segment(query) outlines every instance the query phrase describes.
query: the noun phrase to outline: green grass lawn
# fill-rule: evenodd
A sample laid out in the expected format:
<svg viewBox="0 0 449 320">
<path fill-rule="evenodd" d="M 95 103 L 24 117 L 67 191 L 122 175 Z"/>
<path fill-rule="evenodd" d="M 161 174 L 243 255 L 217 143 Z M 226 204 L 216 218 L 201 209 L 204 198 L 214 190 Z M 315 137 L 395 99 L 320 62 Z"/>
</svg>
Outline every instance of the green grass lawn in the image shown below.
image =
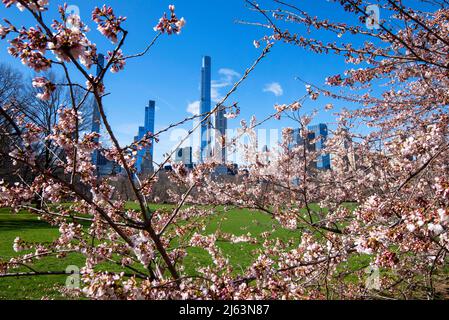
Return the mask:
<svg viewBox="0 0 449 320">
<path fill-rule="evenodd" d="M 8 209 L 0 209 L 0 260 L 6 260 L 19 254 L 14 252 L 12 247 L 14 239 L 18 236 L 29 242 L 51 242 L 58 237 L 59 231 L 45 222 L 39 221 L 36 216 L 25 212 L 17 214 L 11 214 Z M 291 231 L 283 229 L 266 214 L 235 209 L 227 212 L 218 211 L 209 221 L 204 234 L 214 233 L 217 229 L 223 232 L 233 234 L 237 236 L 249 233 L 253 236 L 257 236 L 266 231 L 271 231 L 275 225 L 276 230 L 272 236 L 286 240 L 292 239 L 295 243 L 300 240 L 299 231 Z M 0 299 L 40 299 L 44 296 L 51 299 L 58 299 L 63 298 L 57 289 L 65 285 L 66 275 L 48 276 L 0 278 Z M 234 244 L 220 241 L 219 246 L 237 271 L 245 269 L 254 259 L 256 255 L 254 251 L 259 247 L 253 244 L 243 243 Z M 84 266 L 84 258 L 79 254 L 71 254 L 64 258 L 47 257 L 33 264 L 34 269 L 41 271 L 63 271 L 70 265 Z M 199 248 L 189 248 L 185 263 L 186 270 L 189 274 L 194 273 L 197 268 L 213 262 L 207 252 Z M 115 272 L 116 266 L 103 265 L 102 268 Z M 25 269 L 18 269 L 18 271 L 30 271 Z M 159 208 L 153 205 L 152 209 Z"/>
<path fill-rule="evenodd" d="M 262 232 L 275 230 L 270 237 L 289 241 L 294 245 L 300 242 L 301 236 L 301 230 L 290 231 L 283 228 L 267 214 L 245 210 L 233 209 L 226 212 L 219 208 L 215 208 L 213 215 L 208 218 L 206 229 L 201 233 L 208 234 L 219 231 L 237 236 L 250 233 L 252 237 L 260 238 Z M 4 261 L 18 255 L 13 249 L 13 241 L 18 236 L 28 242 L 49 243 L 55 240 L 59 235 L 59 231 L 45 222 L 38 220 L 36 216 L 24 211 L 14 215 L 7 209 L 0 209 L 0 260 Z M 0 299 L 40 299 L 44 297 L 51 299 L 66 299 L 59 291 L 65 284 L 67 275 L 49 275 L 42 276 L 0 278 Z M 254 261 L 258 254 L 259 245 L 247 243 L 232 243 L 220 241 L 217 244 L 233 266 L 236 273 L 243 271 Z M 64 258 L 47 257 L 37 261 L 32 266 L 36 271 L 63 271 L 70 265 L 83 266 L 85 258 L 80 254 L 71 254 Z M 353 271 L 363 271 L 373 257 L 366 255 L 353 255 L 349 260 L 339 265 L 338 272 L 344 274 L 345 281 L 356 282 L 357 278 Z M 213 263 L 211 257 L 205 250 L 198 248 L 188 248 L 184 264 L 186 273 L 191 275 L 196 273 L 197 268 Z M 101 270 L 121 271 L 121 268 L 113 264 L 102 264 L 97 267 Z M 162 206 L 152 205 L 150 209 L 170 209 L 170 206 Z M 445 268 L 443 285 L 447 285 L 448 268 Z M 13 271 L 22 272 L 29 272 L 24 268 L 20 268 Z M 350 209 L 354 209 L 356 204 L 346 204 Z M 130 202 L 129 207 L 134 209 L 135 204 Z M 440 292 L 446 292 L 448 287 L 444 287 Z M 173 247 L 178 240 L 172 242 Z M 319 210 L 314 205 L 313 210 Z M 447 293 L 441 296 L 447 297 Z"/>
<path fill-rule="evenodd" d="M 50 242 L 58 237 L 58 230 L 50 226 L 45 222 L 40 221 L 33 215 L 26 213 L 12 214 L 6 209 L 0 209 L 0 256 L 3 261 L 17 255 L 13 250 L 12 245 L 15 238 L 19 236 L 25 240 L 32 242 Z M 61 276 L 48 276 L 8 278 L 0 279 L 0 299 L 39 299 L 45 296 L 52 298 L 60 297 L 57 286 L 65 284 L 66 275 Z M 65 270 L 67 265 L 76 264 L 82 265 L 83 259 L 81 255 L 71 255 L 66 259 L 58 259 L 54 257 L 48 257 L 37 262 L 33 267 L 37 270 Z M 27 271 L 24 269 L 18 269 L 21 271 Z"/>
</svg>

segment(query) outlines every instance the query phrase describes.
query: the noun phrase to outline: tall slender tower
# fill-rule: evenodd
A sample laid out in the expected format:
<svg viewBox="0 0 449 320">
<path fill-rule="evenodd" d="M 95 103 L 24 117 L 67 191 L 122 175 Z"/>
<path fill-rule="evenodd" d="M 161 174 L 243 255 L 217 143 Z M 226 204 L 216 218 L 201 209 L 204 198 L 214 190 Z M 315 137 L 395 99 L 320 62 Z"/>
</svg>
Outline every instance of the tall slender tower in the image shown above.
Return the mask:
<svg viewBox="0 0 449 320">
<path fill-rule="evenodd" d="M 145 128 L 146 132 L 151 132 L 153 135 L 155 132 L 155 101 L 151 100 L 150 100 L 148 105 L 145 109 Z M 154 139 L 152 139 L 152 143 L 150 148 L 150 152 L 152 159 L 154 155 Z"/>
<path fill-rule="evenodd" d="M 91 132 L 100 133 L 101 121 L 101 117 L 98 104 L 96 100 L 94 98 L 93 106 L 92 121 L 91 128 Z M 99 75 L 104 67 L 104 56 L 103 54 L 99 54 L 97 58 L 98 60 L 97 68 L 96 73 L 97 77 Z M 96 166 L 100 165 L 100 155 L 98 151 L 99 150 L 95 150 L 92 155 L 92 163 Z M 96 139 L 96 142 L 98 142 L 98 139 Z"/>
<path fill-rule="evenodd" d="M 215 116 L 215 135 L 219 135 L 215 137 L 216 145 L 215 156 L 218 157 L 221 163 L 226 163 L 226 137 L 227 123 L 227 119 L 225 116 L 226 112 L 224 106 L 220 106 L 220 108 L 216 111 Z"/>
<path fill-rule="evenodd" d="M 153 138 L 151 146 L 138 151 L 136 163 L 137 168 L 139 173 L 148 173 L 148 171 L 153 171 L 154 144 L 154 140 Z M 139 127 L 138 135 L 135 137 L 135 141 L 142 139 L 146 134 L 150 132 L 154 134 L 155 128 L 155 101 L 150 100 L 148 106 L 145 107 L 145 113 L 144 126 Z"/>
<path fill-rule="evenodd" d="M 202 115 L 211 111 L 211 58 L 208 56 L 204 56 L 202 61 L 201 76 L 201 98 L 200 111 Z M 201 118 L 202 123 L 201 126 L 200 149 L 200 162 L 202 162 L 209 157 L 211 140 L 211 125 L 210 116 L 206 120 L 207 114 Z"/>
</svg>

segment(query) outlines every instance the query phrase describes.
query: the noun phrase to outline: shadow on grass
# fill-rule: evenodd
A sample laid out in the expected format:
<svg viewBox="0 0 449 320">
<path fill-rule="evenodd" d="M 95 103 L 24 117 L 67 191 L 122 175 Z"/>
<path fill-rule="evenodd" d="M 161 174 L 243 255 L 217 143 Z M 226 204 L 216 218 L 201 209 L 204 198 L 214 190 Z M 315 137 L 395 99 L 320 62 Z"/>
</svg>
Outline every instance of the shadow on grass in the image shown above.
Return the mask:
<svg viewBox="0 0 449 320">
<path fill-rule="evenodd" d="M 5 231 L 23 230 L 26 229 L 51 229 L 52 227 L 51 225 L 46 222 L 37 220 L 35 219 L 25 219 L 9 220 L 1 219 L 0 222 L 0 232 Z"/>
</svg>

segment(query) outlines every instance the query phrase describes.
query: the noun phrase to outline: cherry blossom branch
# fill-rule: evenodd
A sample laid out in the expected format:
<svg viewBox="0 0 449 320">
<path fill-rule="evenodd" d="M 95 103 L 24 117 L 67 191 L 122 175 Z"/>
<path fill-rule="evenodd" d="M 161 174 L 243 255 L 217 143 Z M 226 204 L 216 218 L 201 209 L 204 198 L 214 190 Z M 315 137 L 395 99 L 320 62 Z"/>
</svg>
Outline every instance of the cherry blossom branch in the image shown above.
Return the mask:
<svg viewBox="0 0 449 320">
<path fill-rule="evenodd" d="M 190 187 L 184 194 L 181 199 L 181 200 L 178 204 L 173 212 L 172 216 L 171 216 L 159 232 L 158 235 L 158 237 L 162 237 L 161 236 L 170 225 L 175 218 L 178 214 L 182 206 L 183 206 L 191 192 L 192 192 L 196 185 L 197 184 L 194 184 L 190 186 Z"/>
<path fill-rule="evenodd" d="M 127 56 L 120 59 L 118 60 L 127 60 L 139 57 L 141 57 L 147 54 L 149 51 L 154 45 L 158 39 L 162 34 L 162 32 L 158 32 L 158 33 L 153 39 L 151 42 L 146 48 L 143 52 L 136 54 Z"/>
<path fill-rule="evenodd" d="M 412 180 L 416 177 L 422 172 L 437 158 L 445 151 L 449 149 L 449 144 L 445 144 L 444 146 L 443 144 L 439 151 L 432 156 L 417 170 L 411 174 L 410 175 L 396 190 L 396 194 L 400 191 Z"/>
<path fill-rule="evenodd" d="M 410 15 L 407 11 L 402 4 L 400 6 L 395 3 L 395 2 L 391 0 L 387 0 L 390 5 L 395 9 L 402 14 L 403 14 L 409 19 L 415 22 L 429 33 L 436 37 L 439 40 L 448 46 L 449 46 L 449 42 L 441 37 L 438 33 L 431 29 L 424 23 L 420 20 Z"/>
<path fill-rule="evenodd" d="M 95 208 L 115 231 L 132 247 L 135 246 L 131 240 L 115 223 L 102 208 L 89 199 L 86 195 L 77 190 L 75 186 L 61 178 L 40 168 L 37 166 L 31 164 L 25 160 L 16 157 L 12 157 L 12 156 L 0 150 L 0 153 L 18 162 L 24 163 L 35 170 L 39 172 L 43 175 L 58 181 L 64 185 L 69 189 L 75 193 L 78 197 L 90 204 L 94 206 Z"/>
<path fill-rule="evenodd" d="M 63 271 L 39 271 L 37 272 L 20 272 L 14 273 L 0 274 L 0 278 L 20 277 L 39 276 L 46 276 L 67 275 L 72 275 L 74 274 L 69 272 Z M 137 274 L 131 273 L 133 274 L 127 273 L 121 273 L 123 277 L 134 278 L 140 278 L 145 280 L 148 278 L 147 277 Z"/>
</svg>

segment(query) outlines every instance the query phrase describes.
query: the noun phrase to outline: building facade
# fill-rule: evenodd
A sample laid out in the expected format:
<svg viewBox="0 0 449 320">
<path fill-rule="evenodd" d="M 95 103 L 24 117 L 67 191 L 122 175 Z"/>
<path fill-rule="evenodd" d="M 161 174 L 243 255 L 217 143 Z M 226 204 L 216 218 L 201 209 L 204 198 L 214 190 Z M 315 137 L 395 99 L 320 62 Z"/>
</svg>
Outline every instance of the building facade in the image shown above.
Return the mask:
<svg viewBox="0 0 449 320">
<path fill-rule="evenodd" d="M 203 162 L 210 156 L 211 152 L 210 148 L 211 142 L 211 126 L 210 115 L 208 118 L 207 113 L 211 111 L 211 57 L 207 56 L 204 56 L 202 61 L 201 76 L 201 91 L 200 110 L 200 114 L 204 115 L 199 119 L 203 122 L 201 123 L 200 144 L 200 162 Z"/>
<path fill-rule="evenodd" d="M 322 151 L 325 147 L 326 142 L 328 137 L 328 128 L 326 124 L 317 124 L 319 125 L 310 126 L 308 127 L 307 146 L 307 150 L 310 152 L 318 152 Z M 331 159 L 330 154 L 321 154 L 314 165 L 316 169 L 325 170 L 331 170 Z M 301 130 L 296 128 L 293 132 L 293 137 L 291 145 L 290 143 L 290 148 L 305 143 L 301 135 Z"/>
<path fill-rule="evenodd" d="M 146 174 L 154 171 L 153 161 L 154 157 L 154 139 L 151 139 L 151 145 L 137 151 L 136 167 L 139 174 Z M 156 104 L 154 100 L 150 100 L 148 106 L 145 107 L 145 111 L 144 126 L 140 126 L 138 130 L 138 135 L 134 137 L 134 141 L 136 142 L 144 138 L 146 134 L 151 133 L 155 134 L 155 112 Z"/>
<path fill-rule="evenodd" d="M 227 123 L 227 119 L 225 116 L 226 112 L 224 107 L 220 107 L 215 114 L 215 138 L 216 142 L 215 147 L 215 156 L 220 163 L 226 163 L 226 137 Z"/>
<path fill-rule="evenodd" d="M 92 154 L 92 164 L 95 165 L 97 177 L 102 177 L 114 175 L 118 174 L 122 172 L 122 168 L 116 162 L 109 160 L 97 149 Z M 99 106 L 95 98 L 92 105 L 92 113 L 91 132 L 100 134 L 101 130 L 102 122 Z M 97 65 L 96 76 L 99 76 L 104 67 L 105 58 L 103 54 L 99 54 L 97 57 L 98 64 Z M 96 142 L 99 142 L 99 138 L 96 138 Z"/>
</svg>

